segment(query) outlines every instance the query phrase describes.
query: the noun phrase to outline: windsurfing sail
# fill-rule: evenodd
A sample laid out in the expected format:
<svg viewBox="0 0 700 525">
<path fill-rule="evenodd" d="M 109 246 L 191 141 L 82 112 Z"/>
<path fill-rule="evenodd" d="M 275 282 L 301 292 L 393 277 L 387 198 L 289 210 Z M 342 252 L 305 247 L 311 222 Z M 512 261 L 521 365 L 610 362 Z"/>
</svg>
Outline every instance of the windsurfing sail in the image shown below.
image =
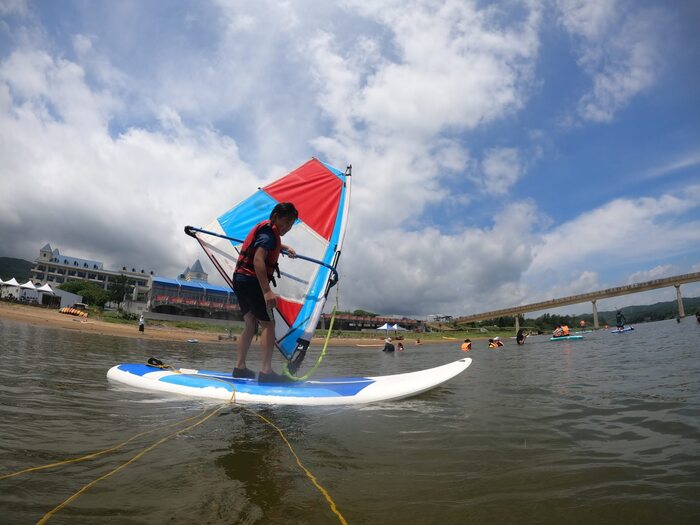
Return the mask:
<svg viewBox="0 0 700 525">
<path fill-rule="evenodd" d="M 232 279 L 241 246 L 250 230 L 260 222 L 268 219 L 274 206 L 280 202 L 292 202 L 300 214 L 292 229 L 284 236 L 284 244 L 293 247 L 297 254 L 295 258 L 280 258 L 279 265 L 281 276 L 276 278 L 277 286 L 274 291 L 278 298 L 274 311 L 276 346 L 287 360 L 290 372 L 295 373 L 304 358 L 331 287 L 337 282 L 338 276 L 336 268 L 342 248 L 349 208 L 351 167 L 342 172 L 317 159 L 313 158 L 297 169 L 264 187 L 202 228 L 185 227 L 185 232 L 196 239 L 229 286 L 233 289 Z"/>
</svg>

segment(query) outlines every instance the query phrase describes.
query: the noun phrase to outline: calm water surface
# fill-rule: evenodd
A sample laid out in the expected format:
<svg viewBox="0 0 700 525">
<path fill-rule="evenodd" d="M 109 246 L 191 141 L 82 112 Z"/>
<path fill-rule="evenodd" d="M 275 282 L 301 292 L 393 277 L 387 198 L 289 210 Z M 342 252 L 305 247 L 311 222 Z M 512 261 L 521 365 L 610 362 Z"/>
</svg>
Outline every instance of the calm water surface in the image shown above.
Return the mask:
<svg viewBox="0 0 700 525">
<path fill-rule="evenodd" d="M 230 406 L 201 425 L 170 440 L 87 491 L 52 517 L 50 523 L 92 524 L 199 523 L 339 523 L 326 501 L 301 470 L 277 432 L 254 414 L 259 413 L 281 428 L 301 459 L 334 500 L 345 519 L 351 524 L 612 523 L 700 523 L 700 325 L 691 317 L 679 324 L 669 321 L 639 325 L 634 332 L 618 335 L 602 331 L 587 335 L 584 341 L 551 342 L 544 336 L 530 338 L 520 349 L 511 339 L 502 350 L 488 350 L 482 341 L 468 355 L 475 360 L 466 372 L 440 388 L 409 400 L 358 407 L 251 407 L 253 412 Z M 119 362 L 141 362 L 153 355 L 178 366 L 228 370 L 233 364 L 232 349 L 219 345 L 143 341 L 44 328 L 0 320 L 0 474 L 84 455 L 116 445 L 141 432 L 177 422 L 217 405 L 178 397 L 133 391 L 107 382 L 106 369 Z M 0 480 L 0 522 L 10 524 L 33 523 L 88 483 L 114 469 L 179 427 L 158 430 L 100 458 Z M 377 348 L 332 348 L 316 376 L 388 374 L 429 368 L 463 357 L 456 345 L 408 346 L 404 354 L 386 355 Z"/>
</svg>

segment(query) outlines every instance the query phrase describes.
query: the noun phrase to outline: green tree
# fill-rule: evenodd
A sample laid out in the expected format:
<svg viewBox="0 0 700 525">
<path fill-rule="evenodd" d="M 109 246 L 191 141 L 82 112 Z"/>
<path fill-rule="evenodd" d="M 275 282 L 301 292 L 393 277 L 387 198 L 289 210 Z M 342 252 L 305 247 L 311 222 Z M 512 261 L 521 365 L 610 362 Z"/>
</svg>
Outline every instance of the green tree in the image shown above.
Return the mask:
<svg viewBox="0 0 700 525">
<path fill-rule="evenodd" d="M 357 309 L 352 312 L 352 315 L 358 316 L 369 317 L 377 317 L 378 314 L 360 309 Z"/>
<path fill-rule="evenodd" d="M 59 286 L 59 289 L 82 296 L 84 303 L 91 305 L 101 307 L 108 301 L 109 297 L 107 293 L 99 285 L 87 281 L 75 280 L 64 283 Z"/>
<path fill-rule="evenodd" d="M 109 300 L 117 303 L 117 308 L 119 309 L 121 304 L 124 300 L 126 294 L 130 293 L 132 288 L 128 283 L 128 278 L 123 275 L 119 275 L 113 279 L 109 291 Z"/>
</svg>

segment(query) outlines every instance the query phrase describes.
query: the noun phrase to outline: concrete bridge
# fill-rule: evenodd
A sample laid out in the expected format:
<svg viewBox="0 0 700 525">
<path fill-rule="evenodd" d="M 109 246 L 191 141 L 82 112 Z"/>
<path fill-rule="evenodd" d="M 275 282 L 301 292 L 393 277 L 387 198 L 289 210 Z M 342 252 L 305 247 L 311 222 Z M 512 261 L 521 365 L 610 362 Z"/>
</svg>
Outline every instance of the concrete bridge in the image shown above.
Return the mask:
<svg viewBox="0 0 700 525">
<path fill-rule="evenodd" d="M 462 324 L 500 317 L 514 316 L 516 330 L 520 329 L 518 315 L 521 314 L 590 301 L 592 305 L 594 327 L 599 329 L 598 315 L 596 302 L 600 299 L 624 295 L 673 286 L 676 290 L 679 317 L 685 317 L 680 288 L 682 284 L 700 281 L 700 272 L 681 275 L 628 285 L 577 295 L 514 307 L 465 316 L 454 319 L 455 323 Z"/>
</svg>

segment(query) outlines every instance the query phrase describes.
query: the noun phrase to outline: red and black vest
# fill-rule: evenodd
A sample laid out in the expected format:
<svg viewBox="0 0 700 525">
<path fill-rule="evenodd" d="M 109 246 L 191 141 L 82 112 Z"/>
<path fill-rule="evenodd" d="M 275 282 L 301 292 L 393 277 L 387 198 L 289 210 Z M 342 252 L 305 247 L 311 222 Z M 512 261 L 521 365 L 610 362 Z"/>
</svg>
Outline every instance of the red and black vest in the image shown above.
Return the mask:
<svg viewBox="0 0 700 525">
<path fill-rule="evenodd" d="M 254 257 L 257 248 L 254 245 L 257 234 L 262 227 L 269 227 L 275 235 L 275 249 L 267 251 L 267 256 L 265 262 L 267 272 L 268 280 L 275 285 L 274 272 L 276 272 L 279 277 L 278 260 L 281 250 L 281 238 L 278 230 L 268 219 L 256 225 L 249 233 L 241 247 L 234 274 L 238 273 L 250 276 L 255 276 Z"/>
</svg>

